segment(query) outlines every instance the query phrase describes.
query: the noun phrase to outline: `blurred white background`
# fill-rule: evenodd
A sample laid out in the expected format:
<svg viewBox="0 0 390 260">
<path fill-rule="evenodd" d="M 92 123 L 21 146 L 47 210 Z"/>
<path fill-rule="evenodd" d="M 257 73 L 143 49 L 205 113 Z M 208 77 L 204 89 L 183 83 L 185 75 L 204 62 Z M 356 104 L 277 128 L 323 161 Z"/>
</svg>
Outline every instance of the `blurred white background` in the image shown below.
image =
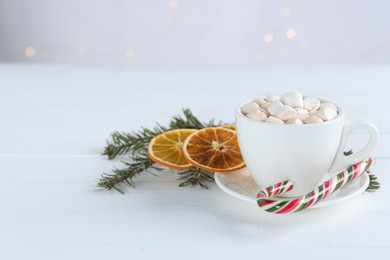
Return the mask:
<svg viewBox="0 0 390 260">
<path fill-rule="evenodd" d="M 186 66 L 235 65 L 239 66 L 268 65 L 296 65 L 386 63 L 390 61 L 390 1 L 382 0 L 361 1 L 351 0 L 336 1 L 331 0 L 137 0 L 0 0 L 0 62 L 45 62 L 99 64 L 121 64 L 139 66 L 163 66 L 167 65 Z"/>
</svg>

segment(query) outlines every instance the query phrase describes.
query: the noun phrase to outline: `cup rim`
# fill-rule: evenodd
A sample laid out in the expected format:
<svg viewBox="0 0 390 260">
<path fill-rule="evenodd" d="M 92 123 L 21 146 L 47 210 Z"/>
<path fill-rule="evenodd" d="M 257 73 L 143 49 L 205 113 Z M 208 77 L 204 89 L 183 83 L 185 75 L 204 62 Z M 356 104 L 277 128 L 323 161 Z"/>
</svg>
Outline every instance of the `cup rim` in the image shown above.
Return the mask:
<svg viewBox="0 0 390 260">
<path fill-rule="evenodd" d="M 242 114 L 241 109 L 242 106 L 253 101 L 254 98 L 251 99 L 245 102 L 242 102 L 240 105 L 236 106 L 235 112 L 237 116 L 244 119 L 259 125 L 269 125 L 281 127 L 314 127 L 332 123 L 343 119 L 345 114 L 343 109 L 338 105 L 333 102 L 324 99 L 320 99 L 318 98 L 321 102 L 322 103 L 331 103 L 337 107 L 338 111 L 338 115 L 334 118 L 328 121 L 319 123 L 309 124 L 277 124 L 260 121 L 253 119 L 249 118 Z"/>
</svg>

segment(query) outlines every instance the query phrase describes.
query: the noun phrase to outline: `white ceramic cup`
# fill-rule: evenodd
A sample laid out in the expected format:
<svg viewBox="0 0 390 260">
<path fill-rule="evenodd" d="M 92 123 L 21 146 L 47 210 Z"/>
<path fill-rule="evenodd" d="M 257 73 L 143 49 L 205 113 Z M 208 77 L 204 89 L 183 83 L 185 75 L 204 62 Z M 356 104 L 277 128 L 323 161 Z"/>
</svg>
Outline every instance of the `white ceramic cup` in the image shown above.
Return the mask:
<svg viewBox="0 0 390 260">
<path fill-rule="evenodd" d="M 239 145 L 246 165 L 255 181 L 262 189 L 282 181 L 291 180 L 294 185 L 293 190 L 286 193 L 283 197 L 291 197 L 302 196 L 313 190 L 321 181 L 325 174 L 338 172 L 359 161 L 368 157 L 376 145 L 378 137 L 378 129 L 373 125 L 364 121 L 346 121 L 343 110 L 337 106 L 339 113 L 337 117 L 329 121 L 321 123 L 300 125 L 292 124 L 277 124 L 258 121 L 248 118 L 242 114 L 240 105 L 236 110 L 236 127 Z M 360 151 L 356 151 L 350 156 L 344 156 L 346 142 L 350 133 L 356 129 L 363 129 L 367 131 L 370 137 L 369 141 Z"/>
</svg>

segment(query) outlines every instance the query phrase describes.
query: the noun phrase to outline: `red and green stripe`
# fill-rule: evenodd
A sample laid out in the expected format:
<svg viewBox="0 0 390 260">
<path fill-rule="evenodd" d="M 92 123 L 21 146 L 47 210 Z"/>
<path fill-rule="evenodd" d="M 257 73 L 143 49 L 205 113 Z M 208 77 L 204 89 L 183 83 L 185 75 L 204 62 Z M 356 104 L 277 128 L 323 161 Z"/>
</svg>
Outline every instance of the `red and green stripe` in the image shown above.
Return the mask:
<svg viewBox="0 0 390 260">
<path fill-rule="evenodd" d="M 343 187 L 347 183 L 353 180 L 369 169 L 376 161 L 370 157 L 366 159 L 354 164 L 338 174 L 334 177 L 324 182 L 314 190 L 303 196 L 296 198 L 279 200 L 281 199 L 273 199 L 274 197 L 292 190 L 294 186 L 291 181 L 287 180 L 268 187 L 258 193 L 257 198 L 258 207 L 262 208 L 268 212 L 278 214 L 283 214 L 297 212 L 310 207 L 315 204 L 331 195 L 335 191 Z"/>
</svg>

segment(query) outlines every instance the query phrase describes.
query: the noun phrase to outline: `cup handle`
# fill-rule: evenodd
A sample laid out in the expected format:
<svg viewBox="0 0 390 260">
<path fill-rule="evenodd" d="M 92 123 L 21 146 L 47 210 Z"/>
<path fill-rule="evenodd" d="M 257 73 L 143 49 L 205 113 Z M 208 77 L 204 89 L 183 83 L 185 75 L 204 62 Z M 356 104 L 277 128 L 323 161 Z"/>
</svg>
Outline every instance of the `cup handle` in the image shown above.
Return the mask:
<svg viewBox="0 0 390 260">
<path fill-rule="evenodd" d="M 344 126 L 342 135 L 339 147 L 334 160 L 328 172 L 333 173 L 344 169 L 368 157 L 373 150 L 377 143 L 379 134 L 377 128 L 373 125 L 365 121 L 361 120 L 355 120 L 353 121 L 346 121 Z M 369 134 L 370 138 L 367 144 L 360 150 L 348 156 L 344 155 L 344 152 L 346 148 L 346 143 L 351 132 L 356 129 L 362 129 L 367 130 L 368 134 Z"/>
</svg>

